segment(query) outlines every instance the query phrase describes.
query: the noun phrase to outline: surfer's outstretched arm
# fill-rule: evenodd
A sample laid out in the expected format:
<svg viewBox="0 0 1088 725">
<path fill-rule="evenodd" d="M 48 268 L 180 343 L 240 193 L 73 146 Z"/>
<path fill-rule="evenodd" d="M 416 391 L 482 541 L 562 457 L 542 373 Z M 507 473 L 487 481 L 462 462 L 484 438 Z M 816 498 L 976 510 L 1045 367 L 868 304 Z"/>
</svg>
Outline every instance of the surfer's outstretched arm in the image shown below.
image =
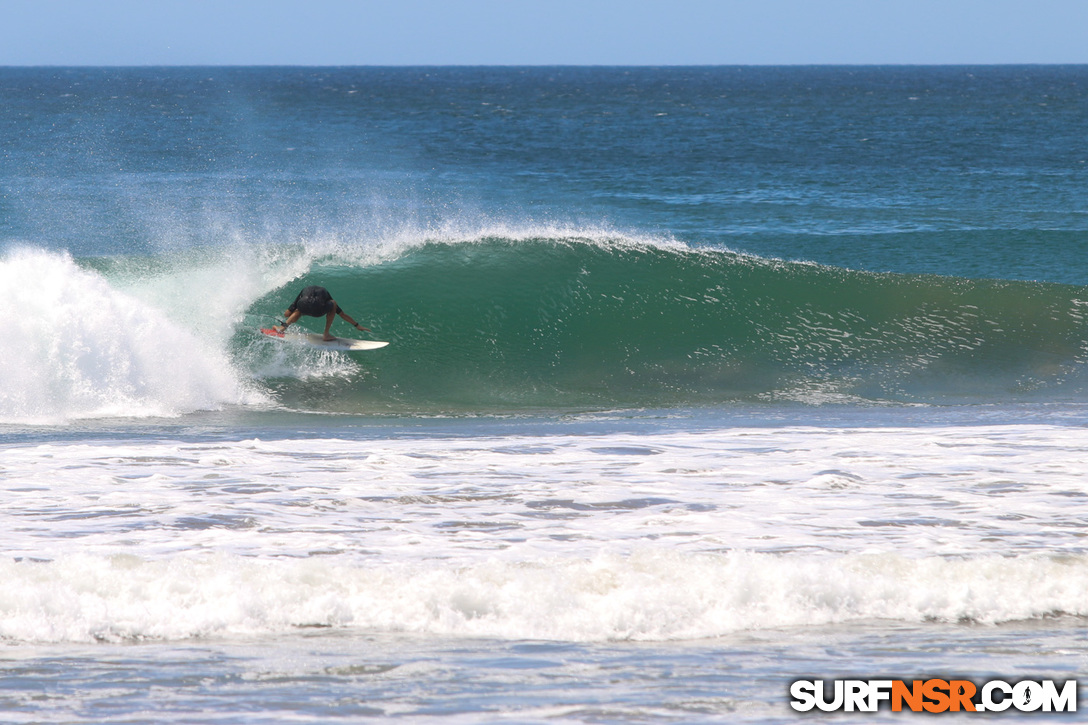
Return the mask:
<svg viewBox="0 0 1088 725">
<path fill-rule="evenodd" d="M 368 332 L 371 331 L 367 328 L 363 327 L 341 309 L 337 306 L 336 311 L 339 316 L 350 324 L 357 329 Z"/>
</svg>

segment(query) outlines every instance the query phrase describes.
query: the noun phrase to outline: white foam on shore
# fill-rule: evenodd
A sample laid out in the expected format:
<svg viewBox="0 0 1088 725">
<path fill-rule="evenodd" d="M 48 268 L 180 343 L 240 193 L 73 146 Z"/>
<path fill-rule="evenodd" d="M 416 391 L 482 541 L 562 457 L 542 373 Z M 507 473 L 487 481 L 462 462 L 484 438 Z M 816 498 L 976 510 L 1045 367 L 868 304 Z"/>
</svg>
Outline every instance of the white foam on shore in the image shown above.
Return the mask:
<svg viewBox="0 0 1088 725">
<path fill-rule="evenodd" d="M 320 550 L 368 560 L 405 561 L 424 556 L 472 563 L 484 555 L 524 561 L 545 557 L 580 557 L 602 551 L 626 553 L 639 545 L 658 544 L 693 553 L 726 550 L 853 553 L 896 552 L 907 557 L 1085 553 L 1083 511 L 1073 504 L 1086 496 L 1082 428 L 1032 425 L 895 428 L 747 428 L 644 434 L 474 436 L 449 438 L 311 439 L 216 441 L 107 441 L 4 448 L 0 490 L 0 547 L 12 556 L 53 559 L 71 553 L 74 541 L 86 554 L 128 553 L 136 541 L 143 556 L 169 556 L 199 550 L 237 555 L 303 557 Z"/>
<path fill-rule="evenodd" d="M 703 638 L 749 629 L 847 623 L 874 619 L 993 623 L 1058 615 L 1088 616 L 1088 555 L 1083 546 L 1083 496 L 1083 430 L 1076 427 L 1027 425 L 912 428 L 733 428 L 685 432 L 430 438 L 167 441 L 109 441 L 2 447 L 0 481 L 0 582 L 0 637 L 14 641 L 51 642 L 216 636 L 281 632 L 312 626 L 473 637 L 576 640 Z"/>
<path fill-rule="evenodd" d="M 228 556 L 184 557 L 150 561 L 127 555 L 108 557 L 76 555 L 45 563 L 7 561 L 0 564 L 0 639 L 22 642 L 68 642 L 190 638 L 275 633 L 310 627 L 352 628 L 372 632 L 405 632 L 431 635 L 579 641 L 629 640 L 656 641 L 714 637 L 741 630 L 859 622 L 873 619 L 994 623 L 1056 615 L 1088 616 L 1088 557 L 1049 556 L 908 559 L 894 554 L 830 557 L 769 555 L 748 553 L 688 554 L 645 549 L 631 554 L 515 562 L 490 560 L 463 567 L 435 561 L 400 565 L 344 565 L 326 559 L 262 560 Z"/>
</svg>

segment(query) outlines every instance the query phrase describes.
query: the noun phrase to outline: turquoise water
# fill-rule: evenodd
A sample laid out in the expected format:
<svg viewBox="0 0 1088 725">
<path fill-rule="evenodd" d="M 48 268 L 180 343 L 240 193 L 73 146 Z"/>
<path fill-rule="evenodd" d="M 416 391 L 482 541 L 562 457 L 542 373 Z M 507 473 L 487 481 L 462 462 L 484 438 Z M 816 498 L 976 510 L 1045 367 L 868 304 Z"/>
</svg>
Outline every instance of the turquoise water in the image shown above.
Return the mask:
<svg viewBox="0 0 1088 725">
<path fill-rule="evenodd" d="M 789 722 L 788 683 L 803 676 L 867 676 L 1070 677 L 1088 668 L 1083 626 L 1088 596 L 1083 438 L 1088 390 L 1088 69 L 1082 67 L 602 68 L 0 68 L 0 290 L 13 307 L 0 321 L 0 535 L 5 592 L 0 597 L 0 706 L 20 721 L 239 721 L 354 721 L 386 717 L 450 721 Z M 269 340 L 258 334 L 308 284 L 321 284 L 387 348 L 348 356 Z"/>
</svg>

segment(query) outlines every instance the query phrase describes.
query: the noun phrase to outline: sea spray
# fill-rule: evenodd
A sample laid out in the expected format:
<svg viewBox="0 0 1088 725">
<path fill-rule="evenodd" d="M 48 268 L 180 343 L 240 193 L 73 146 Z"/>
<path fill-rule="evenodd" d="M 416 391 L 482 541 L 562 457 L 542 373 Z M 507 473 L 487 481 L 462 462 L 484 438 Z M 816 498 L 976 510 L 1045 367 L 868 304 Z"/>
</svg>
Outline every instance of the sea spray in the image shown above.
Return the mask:
<svg viewBox="0 0 1088 725">
<path fill-rule="evenodd" d="M 243 383 L 233 374 L 230 362 L 217 350 L 153 307 L 110 286 L 106 278 L 78 266 L 68 255 L 29 249 L 10 250 L 0 261 L 0 295 L 13 305 L 0 321 L 0 369 L 4 370 L 5 384 L 0 391 L 0 421 L 7 423 L 54 423 L 89 417 L 171 416 L 251 400 Z"/>
</svg>

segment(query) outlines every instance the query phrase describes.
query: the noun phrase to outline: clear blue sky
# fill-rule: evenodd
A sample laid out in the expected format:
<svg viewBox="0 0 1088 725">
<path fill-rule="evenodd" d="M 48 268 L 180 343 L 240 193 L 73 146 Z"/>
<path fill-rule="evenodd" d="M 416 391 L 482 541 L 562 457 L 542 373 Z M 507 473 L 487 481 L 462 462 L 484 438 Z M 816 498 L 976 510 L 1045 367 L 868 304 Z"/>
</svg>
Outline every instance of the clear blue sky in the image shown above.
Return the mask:
<svg viewBox="0 0 1088 725">
<path fill-rule="evenodd" d="M 839 64 L 1088 63 L 1088 0 L 50 0 L 0 0 L 0 65 L 486 65 Z"/>
</svg>

